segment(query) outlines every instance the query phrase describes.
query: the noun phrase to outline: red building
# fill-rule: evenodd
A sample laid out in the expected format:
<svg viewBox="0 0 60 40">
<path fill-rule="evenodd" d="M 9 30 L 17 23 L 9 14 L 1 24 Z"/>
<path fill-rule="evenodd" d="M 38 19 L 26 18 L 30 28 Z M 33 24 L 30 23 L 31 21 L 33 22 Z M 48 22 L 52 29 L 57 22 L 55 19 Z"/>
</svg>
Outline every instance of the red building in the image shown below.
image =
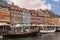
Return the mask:
<svg viewBox="0 0 60 40">
<path fill-rule="evenodd" d="M 31 20 L 31 24 L 38 24 L 38 15 L 36 11 L 34 10 L 29 10 L 30 12 Z"/>
</svg>

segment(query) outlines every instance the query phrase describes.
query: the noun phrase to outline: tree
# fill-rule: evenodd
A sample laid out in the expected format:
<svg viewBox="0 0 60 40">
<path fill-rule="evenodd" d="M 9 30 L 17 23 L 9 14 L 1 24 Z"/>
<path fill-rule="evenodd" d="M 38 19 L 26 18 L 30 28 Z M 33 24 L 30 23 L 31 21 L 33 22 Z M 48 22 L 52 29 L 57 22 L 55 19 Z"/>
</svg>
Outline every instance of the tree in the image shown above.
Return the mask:
<svg viewBox="0 0 60 40">
<path fill-rule="evenodd" d="M 50 17 L 58 17 L 58 15 L 57 15 L 51 11 L 47 10 L 48 14 L 49 12 Z"/>
</svg>

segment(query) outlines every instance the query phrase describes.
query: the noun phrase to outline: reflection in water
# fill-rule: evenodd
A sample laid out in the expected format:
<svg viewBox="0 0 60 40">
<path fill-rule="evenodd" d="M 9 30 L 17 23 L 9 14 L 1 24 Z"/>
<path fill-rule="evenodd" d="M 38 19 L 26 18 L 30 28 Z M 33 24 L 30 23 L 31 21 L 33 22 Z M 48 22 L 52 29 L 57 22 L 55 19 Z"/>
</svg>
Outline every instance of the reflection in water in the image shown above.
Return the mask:
<svg viewBox="0 0 60 40">
<path fill-rule="evenodd" d="M 59 33 L 55 33 L 47 34 L 43 34 L 40 36 L 41 35 L 38 36 L 30 37 L 26 37 L 16 38 L 18 37 L 14 38 L 4 38 L 0 40 L 60 40 L 60 33 L 58 32 Z"/>
</svg>

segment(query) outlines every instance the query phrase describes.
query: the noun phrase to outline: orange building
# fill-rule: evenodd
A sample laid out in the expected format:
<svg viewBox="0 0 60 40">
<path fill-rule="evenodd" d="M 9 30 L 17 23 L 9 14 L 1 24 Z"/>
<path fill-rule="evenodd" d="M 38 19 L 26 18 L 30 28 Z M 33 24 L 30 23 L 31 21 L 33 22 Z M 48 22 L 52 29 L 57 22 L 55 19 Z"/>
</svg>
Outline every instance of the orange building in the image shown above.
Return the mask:
<svg viewBox="0 0 60 40">
<path fill-rule="evenodd" d="M 10 24 L 10 11 L 9 10 L 5 8 L 1 8 L 0 11 L 0 23 L 6 23 Z"/>
<path fill-rule="evenodd" d="M 10 15 L 9 6 L 7 2 L 3 0 L 0 0 L 0 23 L 6 23 L 10 24 Z"/>
</svg>

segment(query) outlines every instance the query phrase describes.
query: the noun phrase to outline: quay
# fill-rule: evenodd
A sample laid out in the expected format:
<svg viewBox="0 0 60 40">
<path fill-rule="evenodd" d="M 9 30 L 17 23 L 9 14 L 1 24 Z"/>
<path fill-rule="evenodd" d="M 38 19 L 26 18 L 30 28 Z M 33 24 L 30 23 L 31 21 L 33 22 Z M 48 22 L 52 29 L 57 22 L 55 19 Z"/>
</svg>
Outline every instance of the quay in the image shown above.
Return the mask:
<svg viewBox="0 0 60 40">
<path fill-rule="evenodd" d="M 40 33 L 41 32 L 41 28 L 39 27 L 50 26 L 50 27 L 53 26 L 53 28 L 56 28 L 58 25 L 42 25 L 40 24 L 40 25 L 35 25 L 34 23 L 33 25 L 25 25 L 25 24 L 24 25 L 23 24 L 21 25 L 21 24 L 19 24 L 17 25 L 13 28 L 13 27 L 11 27 L 11 26 L 5 23 L 3 24 L 3 23 L 0 23 L 0 36 L 6 36 L 6 35 L 28 35 L 29 34 L 29 35 L 32 34 L 32 33 L 35 34 L 36 33 L 37 34 L 39 32 Z M 50 29 L 46 30 L 47 32 L 44 33 L 49 33 L 49 31 L 48 30 L 50 30 Z M 51 28 L 51 31 L 54 30 L 54 29 Z M 28 27 L 28 29 L 25 29 L 25 27 L 27 28 Z M 30 27 L 34 27 L 30 29 Z M 44 28 L 43 28 L 44 31 L 43 32 L 45 31 Z M 25 29 L 25 32 L 23 31 Z M 20 29 L 18 30 L 19 27 Z M 55 30 L 54 32 L 56 31 L 56 29 Z M 15 30 L 14 28 L 16 28 Z M 22 26 L 22 27 L 21 26 Z M 14 29 L 14 30 L 13 29 Z M 29 31 L 30 30 L 30 31 Z"/>
</svg>

